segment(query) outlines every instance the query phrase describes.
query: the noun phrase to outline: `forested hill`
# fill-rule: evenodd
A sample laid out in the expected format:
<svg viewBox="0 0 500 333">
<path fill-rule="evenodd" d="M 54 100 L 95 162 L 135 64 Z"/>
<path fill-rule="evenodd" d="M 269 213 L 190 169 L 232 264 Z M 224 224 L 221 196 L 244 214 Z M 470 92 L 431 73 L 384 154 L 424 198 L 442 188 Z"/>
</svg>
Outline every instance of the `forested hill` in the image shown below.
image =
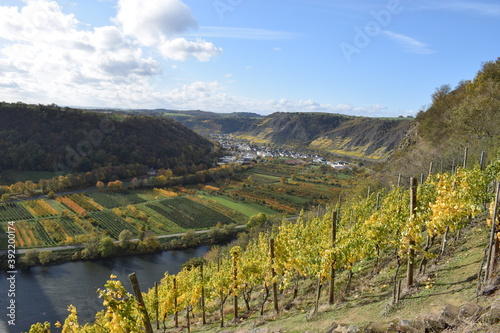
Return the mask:
<svg viewBox="0 0 500 333">
<path fill-rule="evenodd" d="M 52 171 L 88 171 L 103 166 L 133 164 L 139 164 L 155 168 L 172 168 L 179 165 L 189 165 L 209 162 L 208 158 L 213 148 L 211 143 L 182 125 L 168 118 L 134 115 L 106 114 L 59 107 L 55 105 L 29 105 L 22 103 L 11 104 L 2 102 L 0 106 L 0 169 Z"/>
<path fill-rule="evenodd" d="M 411 123 L 411 119 L 401 118 L 391 119 L 360 117 L 323 113 L 275 113 L 265 118 L 258 120 L 242 128 L 235 134 L 243 138 L 263 142 L 268 142 L 280 145 L 304 147 L 319 150 L 362 157 L 381 158 L 386 157 L 399 146 Z"/>
<path fill-rule="evenodd" d="M 472 80 L 461 81 L 454 89 L 449 85 L 444 85 L 438 88 L 432 96 L 432 104 L 418 114 L 413 125 L 404 139 L 401 146 L 391 158 L 391 165 L 398 173 L 411 174 L 427 171 L 431 161 L 437 167 L 445 169 L 453 165 L 457 165 L 464 154 L 465 148 L 468 148 L 469 159 L 478 162 L 482 151 L 488 152 L 487 159 L 491 161 L 500 158 L 500 57 L 495 61 L 485 62 Z"/>
</svg>

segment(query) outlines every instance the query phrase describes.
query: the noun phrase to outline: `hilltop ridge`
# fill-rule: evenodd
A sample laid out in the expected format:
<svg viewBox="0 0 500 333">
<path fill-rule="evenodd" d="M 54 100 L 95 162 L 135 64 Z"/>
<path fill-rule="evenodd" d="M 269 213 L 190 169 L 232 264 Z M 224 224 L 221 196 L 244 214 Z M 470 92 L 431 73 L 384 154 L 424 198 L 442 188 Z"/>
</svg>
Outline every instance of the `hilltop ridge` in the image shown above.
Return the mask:
<svg viewBox="0 0 500 333">
<path fill-rule="evenodd" d="M 86 172 L 100 167 L 133 164 L 142 165 L 151 168 L 171 168 L 182 165 L 189 165 L 212 162 L 210 155 L 214 147 L 210 142 L 177 122 L 167 118 L 160 118 L 142 115 L 130 115 L 119 113 L 92 112 L 79 109 L 64 108 L 53 105 L 30 105 L 22 103 L 4 103 L 0 104 L 0 149 L 3 153 L 0 157 L 0 169 L 12 169 L 22 171 L 70 171 Z"/>
<path fill-rule="evenodd" d="M 250 113 L 237 113 L 223 114 L 199 111 L 157 111 L 153 113 L 175 119 L 196 132 L 204 135 L 215 134 L 227 134 L 250 141 L 284 147 L 299 148 L 377 160 L 387 158 L 400 144 L 411 124 L 413 119 L 409 118 L 386 118 L 364 117 L 327 113 L 307 113 L 301 112 L 289 113 L 279 112 L 266 116 Z"/>
</svg>

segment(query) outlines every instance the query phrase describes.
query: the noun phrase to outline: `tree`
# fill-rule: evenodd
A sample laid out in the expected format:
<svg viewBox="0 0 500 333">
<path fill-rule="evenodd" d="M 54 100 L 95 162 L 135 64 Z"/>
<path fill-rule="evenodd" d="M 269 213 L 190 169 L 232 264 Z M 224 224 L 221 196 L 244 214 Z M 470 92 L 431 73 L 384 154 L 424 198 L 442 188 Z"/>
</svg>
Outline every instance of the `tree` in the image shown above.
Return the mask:
<svg viewBox="0 0 500 333">
<path fill-rule="evenodd" d="M 99 252 L 101 256 L 105 258 L 113 256 L 117 251 L 116 245 L 112 238 L 108 236 L 101 239 L 99 245 Z"/>
<path fill-rule="evenodd" d="M 138 179 L 137 178 L 133 178 L 131 182 L 130 188 L 131 187 L 133 189 L 135 189 L 139 187 L 140 183 Z"/>
<path fill-rule="evenodd" d="M 99 253 L 99 249 L 100 241 L 99 237 L 92 237 L 84 244 L 84 248 L 81 253 L 82 254 L 82 258 L 87 259 L 93 259 L 97 257 Z"/>
<path fill-rule="evenodd" d="M 282 176 L 281 178 L 280 176 L 280 182 L 284 184 L 288 183 L 288 178 L 286 176 Z"/>
<path fill-rule="evenodd" d="M 195 245 L 196 238 L 196 234 L 195 231 L 191 230 L 187 230 L 185 234 L 181 237 L 181 240 L 187 247 Z"/>
<path fill-rule="evenodd" d="M 106 185 L 101 181 L 97 181 L 96 186 L 97 187 L 100 189 L 101 189 Z"/>
<path fill-rule="evenodd" d="M 133 235 L 129 230 L 123 230 L 119 235 L 120 246 L 125 250 L 128 250 L 130 246 L 130 240 L 132 239 Z"/>
<path fill-rule="evenodd" d="M 10 194 L 6 193 L 2 194 L 0 201 L 4 202 L 8 202 L 10 199 Z"/>
<path fill-rule="evenodd" d="M 38 262 L 38 254 L 36 250 L 32 249 L 31 249 L 27 251 L 21 259 L 21 263 L 25 265 L 26 267 L 30 267 L 36 265 Z"/>
<path fill-rule="evenodd" d="M 160 244 L 158 238 L 153 232 L 149 231 L 147 232 L 146 232 L 144 237 L 140 244 L 142 248 L 143 251 L 150 252 L 156 251 L 160 248 Z"/>
<path fill-rule="evenodd" d="M 157 173 L 158 176 L 163 176 L 168 180 L 173 176 L 173 172 L 169 169 L 159 169 Z"/>
<path fill-rule="evenodd" d="M 247 223 L 246 222 L 246 227 L 249 229 L 255 228 L 259 228 L 263 226 L 268 220 L 267 216 L 266 215 L 262 213 L 258 213 L 258 214 L 251 216 Z"/>
<path fill-rule="evenodd" d="M 108 183 L 108 188 L 109 188 L 114 191 L 119 191 L 123 189 L 123 183 L 121 181 L 117 180 L 116 181 L 112 181 Z"/>
<path fill-rule="evenodd" d="M 38 253 L 38 259 L 41 265 L 45 266 L 47 264 L 55 259 L 55 256 L 51 250 L 45 250 L 47 251 L 42 251 Z"/>
</svg>

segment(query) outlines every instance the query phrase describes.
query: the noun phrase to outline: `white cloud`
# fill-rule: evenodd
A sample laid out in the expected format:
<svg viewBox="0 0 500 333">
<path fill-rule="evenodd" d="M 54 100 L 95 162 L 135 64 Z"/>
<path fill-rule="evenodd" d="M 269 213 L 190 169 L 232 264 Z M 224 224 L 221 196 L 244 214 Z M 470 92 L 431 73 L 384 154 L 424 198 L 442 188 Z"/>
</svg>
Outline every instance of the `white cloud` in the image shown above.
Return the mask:
<svg viewBox="0 0 500 333">
<path fill-rule="evenodd" d="M 145 56 L 143 50 L 144 46 L 138 38 L 126 36 L 121 27 L 113 26 L 98 27 L 90 29 L 79 21 L 71 14 L 66 14 L 55 1 L 45 0 L 31 0 L 21 7 L 12 7 L 0 6 L 0 91 L 2 100 L 38 103 L 55 103 L 63 105 L 138 107 L 143 101 L 146 105 L 157 106 L 170 101 L 153 89 L 159 84 L 150 79 L 162 73 L 160 63 L 150 56 Z M 164 39 L 158 46 L 163 56 L 168 59 L 185 60 L 191 55 L 200 61 L 208 61 L 222 50 L 203 40 L 189 41 L 183 38 Z M 189 25 L 190 20 L 183 19 L 184 25 L 179 23 L 163 31 L 160 39 L 167 38 L 167 33 L 182 30 Z M 184 8 L 177 2 L 177 13 L 181 13 Z"/>
<path fill-rule="evenodd" d="M 185 32 L 192 28 L 197 28 L 197 23 L 190 10 L 181 0 L 164 0 L 160 1 L 146 0 L 118 0 L 118 14 L 114 19 L 122 28 L 125 34 L 133 36 L 144 45 L 151 46 L 159 44 L 177 34 Z"/>
<path fill-rule="evenodd" d="M 57 38 L 61 31 L 68 29 L 74 29 L 79 22 L 71 15 L 60 15 L 61 11 L 59 6 L 55 1 L 37 0 L 31 0 L 19 11 L 17 7 L 10 7 L 2 6 L 0 13 L 0 37 L 9 41 L 25 41 L 30 42 L 36 39 L 42 39 L 44 40 Z"/>
<path fill-rule="evenodd" d="M 180 1 L 167 1 L 159 7 L 169 4 L 185 18 L 177 18 L 179 22 L 167 27 L 160 22 L 147 28 L 159 27 L 159 32 L 153 32 L 131 25 L 127 36 L 124 26 L 107 26 L 90 28 L 77 20 L 74 15 L 64 13 L 57 2 L 49 0 L 29 0 L 21 8 L 0 6 L 0 99 L 11 102 L 22 101 L 28 103 L 54 103 L 62 105 L 118 107 L 125 108 L 148 108 L 201 109 L 223 112 L 248 111 L 266 114 L 278 111 L 313 111 L 359 114 L 382 115 L 384 109 L 374 106 L 328 105 L 312 100 L 261 100 L 229 95 L 221 83 L 198 81 L 167 89 L 159 75 L 162 71 L 159 62 L 150 56 L 144 55 L 145 43 L 153 43 L 167 59 L 185 60 L 192 56 L 201 61 L 208 61 L 223 50 L 204 40 L 191 41 L 169 35 L 192 27 L 191 14 L 185 9 Z M 228 74 L 224 79 L 229 85 L 231 78 Z M 130 6 L 138 4 L 130 0 Z M 174 65 L 167 70 L 178 68 Z M 121 6 L 128 1 L 121 1 Z"/>
<path fill-rule="evenodd" d="M 196 42 L 188 41 L 183 38 L 177 38 L 163 42 L 159 47 L 159 50 L 164 57 L 168 59 L 183 61 L 187 60 L 189 56 L 193 56 L 200 61 L 204 62 L 209 61 L 213 57 L 221 53 L 222 49 L 214 46 L 212 43 L 201 40 L 197 40 Z"/>
<path fill-rule="evenodd" d="M 431 54 L 436 52 L 430 49 L 428 45 L 415 39 L 405 35 L 386 30 L 384 29 L 383 34 L 389 37 L 397 42 L 405 48 L 409 53 L 420 54 Z"/>
<path fill-rule="evenodd" d="M 174 105 L 178 109 L 198 109 L 221 112 L 253 112 L 263 114 L 270 114 L 276 112 L 320 112 L 337 113 L 362 116 L 384 116 L 387 111 L 386 107 L 378 105 L 355 106 L 348 104 L 340 104 L 336 105 L 326 104 L 322 104 L 314 100 L 300 100 L 296 101 L 284 98 L 276 100 L 263 100 L 234 96 L 227 94 L 224 86 L 217 82 L 204 82 L 198 81 L 190 84 L 186 84 L 163 94 L 157 98 L 164 100 L 167 105 Z"/>
<path fill-rule="evenodd" d="M 5 41 L 0 44 L 0 78 L 2 82 L 15 83 L 18 89 L 2 89 L 2 98 L 15 101 L 57 103 L 68 105 L 86 105 L 90 99 L 96 103 L 112 100 L 122 92 L 154 75 L 162 73 L 158 62 L 152 58 L 143 56 L 141 47 L 138 43 L 126 38 L 116 26 L 107 26 L 84 31 L 78 28 L 82 25 L 72 15 L 64 14 L 57 2 L 44 0 L 31 0 L 21 9 L 14 7 L 0 7 L 0 39 Z"/>
<path fill-rule="evenodd" d="M 181 0 L 164 0 L 160 1 L 148 0 L 118 0 L 118 15 L 113 19 L 121 28 L 126 35 L 134 37 L 138 42 L 145 46 L 156 47 L 165 58 L 180 61 L 186 61 L 191 55 L 200 61 L 206 62 L 221 52 L 214 44 L 201 39 L 194 41 L 189 41 L 184 38 L 177 38 L 174 36 L 187 32 L 192 29 L 197 28 L 197 23 L 190 10 Z"/>
</svg>

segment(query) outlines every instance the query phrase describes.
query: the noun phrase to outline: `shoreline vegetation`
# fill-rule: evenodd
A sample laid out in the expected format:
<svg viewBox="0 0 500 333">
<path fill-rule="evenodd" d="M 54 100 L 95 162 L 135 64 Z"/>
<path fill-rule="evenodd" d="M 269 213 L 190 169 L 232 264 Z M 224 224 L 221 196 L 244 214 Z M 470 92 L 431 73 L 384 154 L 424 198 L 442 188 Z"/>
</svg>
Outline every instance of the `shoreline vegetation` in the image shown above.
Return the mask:
<svg viewBox="0 0 500 333">
<path fill-rule="evenodd" d="M 19 269 L 27 269 L 37 266 L 49 266 L 78 261 L 97 260 L 154 253 L 173 250 L 179 250 L 196 247 L 204 245 L 218 245 L 225 244 L 237 238 L 238 234 L 244 229 L 244 226 L 238 226 L 232 224 L 223 226 L 218 225 L 206 230 L 202 230 L 197 232 L 190 230 L 181 235 L 167 235 L 171 237 L 160 238 L 150 233 L 146 233 L 141 239 L 128 239 L 128 235 L 124 232 L 120 241 L 114 241 L 109 237 L 95 237 L 85 244 L 76 245 L 72 248 L 56 250 L 49 250 L 41 248 L 22 250 L 22 253 L 17 253 L 17 261 Z M 8 257 L 6 253 L 0 256 L 0 269 L 4 271 L 8 271 Z"/>
</svg>

